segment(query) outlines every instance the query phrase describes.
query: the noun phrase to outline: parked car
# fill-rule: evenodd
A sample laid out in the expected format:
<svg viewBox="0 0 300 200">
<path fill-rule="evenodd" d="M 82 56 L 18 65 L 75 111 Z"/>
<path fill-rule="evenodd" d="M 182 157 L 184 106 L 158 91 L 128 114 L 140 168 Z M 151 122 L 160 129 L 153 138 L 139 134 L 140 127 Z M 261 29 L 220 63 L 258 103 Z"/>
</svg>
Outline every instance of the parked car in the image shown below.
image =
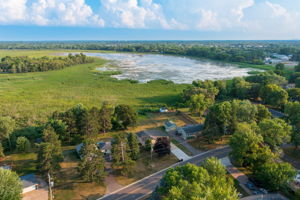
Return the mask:
<svg viewBox="0 0 300 200">
<path fill-rule="evenodd" d="M 252 182 L 248 181 L 246 184 L 246 187 L 250 189 L 251 190 L 255 190 L 254 184 Z"/>
<path fill-rule="evenodd" d="M 260 188 L 259 191 L 263 194 L 268 194 L 268 191 L 266 189 L 262 188 Z"/>
</svg>

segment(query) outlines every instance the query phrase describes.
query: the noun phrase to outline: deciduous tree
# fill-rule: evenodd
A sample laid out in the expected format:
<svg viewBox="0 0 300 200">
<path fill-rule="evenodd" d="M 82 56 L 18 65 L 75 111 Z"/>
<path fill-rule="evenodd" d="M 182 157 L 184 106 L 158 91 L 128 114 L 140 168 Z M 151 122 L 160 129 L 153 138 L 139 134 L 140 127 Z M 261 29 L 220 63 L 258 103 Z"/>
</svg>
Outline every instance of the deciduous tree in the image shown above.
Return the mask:
<svg viewBox="0 0 300 200">
<path fill-rule="evenodd" d="M 233 180 L 227 177 L 225 173 L 219 176 L 219 172 L 214 172 L 209 163 L 209 171 L 203 167 L 199 167 L 195 165 L 191 164 L 187 164 L 176 168 L 169 169 L 163 177 L 158 188 L 156 190 L 153 196 L 155 199 L 174 200 L 172 199 L 189 200 L 194 199 L 229 200 L 238 200 L 237 192 L 234 186 Z"/>
<path fill-rule="evenodd" d="M 230 147 L 232 148 L 232 152 L 231 153 L 238 165 L 243 166 L 248 166 L 253 167 L 267 162 L 273 158 L 275 157 L 269 148 L 269 147 L 264 145 L 263 137 L 260 135 L 255 133 L 254 129 L 255 130 L 257 129 L 256 125 L 250 125 L 246 123 L 239 123 L 236 131 L 233 135 L 230 140 Z"/>
<path fill-rule="evenodd" d="M 0 168 L 0 194 L 1 200 L 21 200 L 22 186 L 21 182 L 18 175 L 14 172 L 10 170 L 5 170 L 7 169 Z"/>
<path fill-rule="evenodd" d="M 264 102 L 265 103 L 270 105 L 276 107 L 280 108 L 286 104 L 288 99 L 288 94 L 284 89 L 277 85 L 273 84 L 269 84 L 265 86 L 264 86 L 261 91 L 260 96 Z"/>
<path fill-rule="evenodd" d="M 12 150 L 12 148 L 10 136 L 15 128 L 16 124 L 15 125 L 15 120 L 10 117 L 0 117 L 0 138 L 1 140 L 6 139 L 10 142 L 9 143 L 10 150 Z"/>
<path fill-rule="evenodd" d="M 288 163 L 269 162 L 257 167 L 255 170 L 254 174 L 256 179 L 263 183 L 266 189 L 268 189 L 272 191 L 277 191 L 287 185 L 287 183 L 295 177 L 297 173 L 295 169 Z"/>
<path fill-rule="evenodd" d="M 31 144 L 29 140 L 25 137 L 21 136 L 22 137 L 18 137 L 16 143 L 16 148 L 19 153 L 24 153 L 29 152 L 30 148 L 31 148 Z"/>
<path fill-rule="evenodd" d="M 276 118 L 274 119 L 266 119 L 262 120 L 259 124 L 259 133 L 263 136 L 264 140 L 265 144 L 266 143 L 273 149 L 277 146 L 290 141 L 291 135 L 291 131 L 292 129 L 284 120 Z"/>
</svg>

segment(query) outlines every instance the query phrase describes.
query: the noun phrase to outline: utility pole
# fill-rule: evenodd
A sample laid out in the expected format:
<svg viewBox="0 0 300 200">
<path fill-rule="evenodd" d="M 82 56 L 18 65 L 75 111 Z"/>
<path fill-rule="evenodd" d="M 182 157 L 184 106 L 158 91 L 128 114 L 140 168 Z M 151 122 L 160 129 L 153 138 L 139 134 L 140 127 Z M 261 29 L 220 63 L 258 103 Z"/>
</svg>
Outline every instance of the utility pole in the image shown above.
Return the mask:
<svg viewBox="0 0 300 200">
<path fill-rule="evenodd" d="M 48 178 L 49 188 L 50 200 L 53 200 L 52 187 L 51 189 L 52 186 L 50 173 L 48 171 Z"/>
<path fill-rule="evenodd" d="M 151 160 L 152 162 L 153 149 L 153 145 L 151 140 L 151 151 L 150 149 L 151 155 Z"/>
<path fill-rule="evenodd" d="M 121 145 L 122 157 L 122 161 L 125 162 L 124 153 L 124 148 L 123 141 L 121 141 Z"/>
</svg>

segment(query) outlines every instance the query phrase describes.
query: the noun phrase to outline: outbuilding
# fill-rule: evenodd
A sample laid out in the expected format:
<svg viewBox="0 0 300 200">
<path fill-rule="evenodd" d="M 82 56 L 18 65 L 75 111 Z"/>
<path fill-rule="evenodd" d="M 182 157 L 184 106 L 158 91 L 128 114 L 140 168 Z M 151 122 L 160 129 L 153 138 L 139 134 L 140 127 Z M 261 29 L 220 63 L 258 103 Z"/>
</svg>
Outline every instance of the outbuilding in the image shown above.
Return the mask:
<svg viewBox="0 0 300 200">
<path fill-rule="evenodd" d="M 167 132 L 174 131 L 176 131 L 177 127 L 175 123 L 174 122 L 169 120 L 170 121 L 166 121 L 164 124 L 164 127 Z"/>
</svg>

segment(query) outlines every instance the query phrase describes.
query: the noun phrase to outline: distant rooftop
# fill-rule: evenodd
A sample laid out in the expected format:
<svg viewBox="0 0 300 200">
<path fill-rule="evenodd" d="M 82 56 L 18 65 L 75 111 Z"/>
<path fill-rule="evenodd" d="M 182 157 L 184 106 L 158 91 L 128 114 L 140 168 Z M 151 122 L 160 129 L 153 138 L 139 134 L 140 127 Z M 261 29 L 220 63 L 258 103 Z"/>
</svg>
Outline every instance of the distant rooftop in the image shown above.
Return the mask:
<svg viewBox="0 0 300 200">
<path fill-rule="evenodd" d="M 38 183 L 37 179 L 35 174 L 30 174 L 22 176 L 20 178 L 22 182 L 23 186 L 23 188 L 25 188 L 35 185 L 39 184 Z"/>
<path fill-rule="evenodd" d="M 193 133 L 201 131 L 203 129 L 203 125 L 202 124 L 199 124 L 195 125 L 190 125 L 182 127 L 183 130 L 187 133 Z"/>
</svg>

